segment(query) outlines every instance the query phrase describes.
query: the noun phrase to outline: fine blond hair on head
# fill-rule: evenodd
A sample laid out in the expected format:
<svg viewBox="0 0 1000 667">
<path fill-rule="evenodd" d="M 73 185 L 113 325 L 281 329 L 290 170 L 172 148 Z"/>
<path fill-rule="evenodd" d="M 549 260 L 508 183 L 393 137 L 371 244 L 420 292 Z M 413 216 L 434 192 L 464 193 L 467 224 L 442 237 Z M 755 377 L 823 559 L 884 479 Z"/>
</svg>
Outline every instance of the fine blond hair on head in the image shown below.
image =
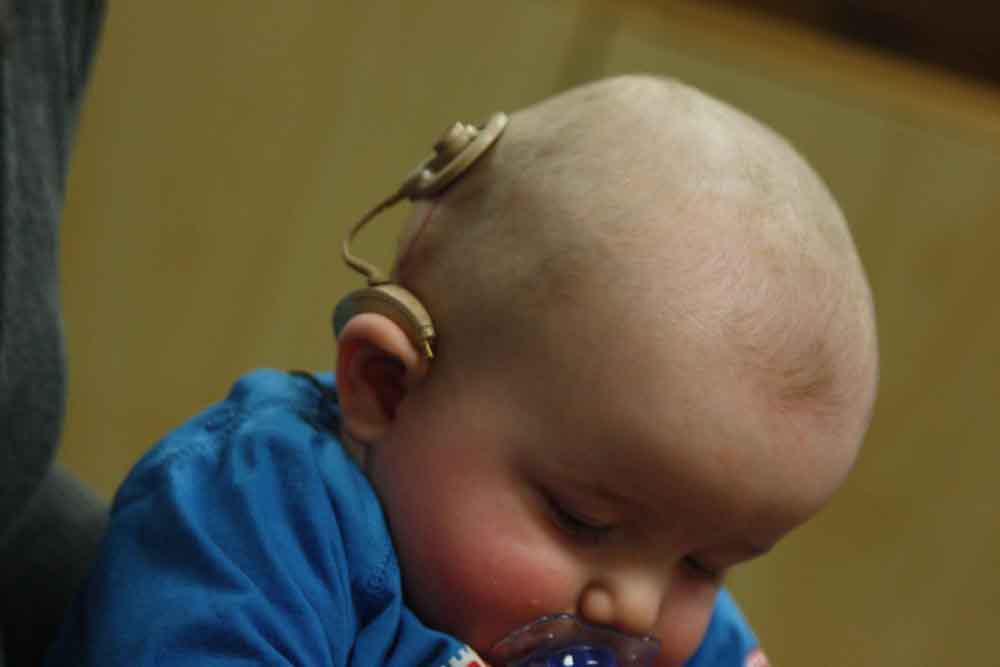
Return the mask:
<svg viewBox="0 0 1000 667">
<path fill-rule="evenodd" d="M 505 135 L 473 169 L 437 201 L 418 207 L 404 230 L 394 274 L 424 301 L 438 325 L 440 361 L 482 359 L 485 348 L 498 357 L 521 354 L 525 341 L 577 312 L 598 313 L 601 322 L 639 321 L 646 339 L 680 335 L 703 338 L 772 380 L 781 401 L 818 400 L 832 409 L 852 396 L 851 384 L 872 377 L 878 364 L 870 292 L 845 219 L 823 182 L 791 146 L 773 131 L 734 108 L 676 80 L 633 74 L 598 81 L 569 90 L 513 114 Z"/>
</svg>

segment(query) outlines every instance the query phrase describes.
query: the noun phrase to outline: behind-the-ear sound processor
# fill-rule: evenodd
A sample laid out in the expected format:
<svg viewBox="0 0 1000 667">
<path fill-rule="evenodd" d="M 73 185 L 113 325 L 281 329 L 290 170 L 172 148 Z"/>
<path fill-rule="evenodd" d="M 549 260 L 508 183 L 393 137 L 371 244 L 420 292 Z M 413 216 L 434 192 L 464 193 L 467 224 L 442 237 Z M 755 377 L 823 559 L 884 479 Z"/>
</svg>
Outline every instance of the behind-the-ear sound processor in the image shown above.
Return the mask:
<svg viewBox="0 0 1000 667">
<path fill-rule="evenodd" d="M 333 316 L 334 333 L 337 337 L 350 319 L 362 313 L 374 313 L 387 317 L 403 330 L 413 345 L 428 359 L 433 358 L 436 334 L 431 316 L 418 298 L 403 286 L 395 283 L 376 266 L 351 254 L 350 245 L 357 233 L 372 219 L 401 200 L 431 199 L 441 193 L 459 178 L 497 141 L 507 124 L 509 118 L 503 113 L 496 113 L 480 126 L 456 123 L 446 131 L 434 146 L 432 155 L 418 165 L 395 192 L 372 208 L 351 228 L 342 244 L 342 256 L 346 264 L 366 277 L 367 286 L 349 293 L 336 306 Z"/>
</svg>

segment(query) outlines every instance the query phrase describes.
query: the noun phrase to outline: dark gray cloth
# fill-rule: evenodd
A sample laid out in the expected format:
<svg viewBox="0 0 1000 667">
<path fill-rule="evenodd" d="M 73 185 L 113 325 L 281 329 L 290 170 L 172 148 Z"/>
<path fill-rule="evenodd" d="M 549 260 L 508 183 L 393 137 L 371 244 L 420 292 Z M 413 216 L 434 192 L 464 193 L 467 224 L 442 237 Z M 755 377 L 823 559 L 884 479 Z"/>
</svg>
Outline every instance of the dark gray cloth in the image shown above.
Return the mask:
<svg viewBox="0 0 1000 667">
<path fill-rule="evenodd" d="M 101 0 L 0 0 L 0 228 L 0 613 L 9 667 L 21 667 L 11 655 L 30 655 L 35 649 L 14 648 L 11 641 L 26 636 L 35 644 L 61 612 L 57 608 L 66 601 L 66 586 L 74 587 L 80 562 L 89 559 L 104 512 L 99 501 L 71 476 L 51 465 L 60 435 L 65 399 L 65 369 L 58 275 L 58 238 L 70 150 L 84 87 L 95 49 L 104 9 Z"/>
<path fill-rule="evenodd" d="M 0 563 L 4 569 L 0 597 L 3 601 L 4 649 L 10 667 L 38 665 L 45 650 L 54 638 L 76 591 L 88 572 L 95 558 L 107 524 L 107 512 L 102 501 L 61 466 L 56 465 L 44 479 L 29 503 L 14 522 L 7 550 L 0 550 Z M 0 667 L 4 664 L 0 653 Z"/>
</svg>

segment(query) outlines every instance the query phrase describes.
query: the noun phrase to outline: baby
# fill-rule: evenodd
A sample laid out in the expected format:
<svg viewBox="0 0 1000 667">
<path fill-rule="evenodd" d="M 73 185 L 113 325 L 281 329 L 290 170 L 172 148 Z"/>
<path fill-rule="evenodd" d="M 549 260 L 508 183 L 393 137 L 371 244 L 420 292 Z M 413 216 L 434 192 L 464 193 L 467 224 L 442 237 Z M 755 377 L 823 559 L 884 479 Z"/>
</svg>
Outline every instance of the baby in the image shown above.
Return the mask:
<svg viewBox="0 0 1000 667">
<path fill-rule="evenodd" d="M 393 274 L 426 305 L 438 332 L 433 360 L 391 319 L 376 313 L 356 314 L 339 331 L 336 381 L 264 371 L 241 380 L 227 399 L 172 434 L 137 465 L 117 495 L 104 554 L 49 656 L 49 664 L 142 665 L 470 665 L 498 659 L 493 647 L 515 629 L 549 613 L 572 612 L 584 623 L 660 640 L 655 666 L 767 664 L 720 584 L 728 570 L 765 552 L 824 505 L 852 467 L 869 422 L 877 380 L 877 347 L 870 291 L 842 214 L 817 176 L 785 142 L 751 118 L 681 83 L 630 75 L 588 84 L 514 114 L 500 139 L 451 188 L 412 209 Z M 355 466 L 340 443 L 357 450 Z"/>
</svg>

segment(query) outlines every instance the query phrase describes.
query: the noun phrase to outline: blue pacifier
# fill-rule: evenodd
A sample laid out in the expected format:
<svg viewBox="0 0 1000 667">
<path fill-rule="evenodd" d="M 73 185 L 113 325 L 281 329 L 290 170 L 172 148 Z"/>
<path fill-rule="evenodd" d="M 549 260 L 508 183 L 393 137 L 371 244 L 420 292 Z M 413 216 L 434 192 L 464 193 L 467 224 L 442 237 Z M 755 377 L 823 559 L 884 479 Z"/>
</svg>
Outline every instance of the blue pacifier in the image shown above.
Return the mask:
<svg viewBox="0 0 1000 667">
<path fill-rule="evenodd" d="M 543 617 L 514 631 L 495 646 L 492 652 L 495 667 L 648 667 L 660 650 L 660 642 L 653 637 L 627 635 L 608 628 L 585 623 L 573 614 L 561 613 Z"/>
</svg>

